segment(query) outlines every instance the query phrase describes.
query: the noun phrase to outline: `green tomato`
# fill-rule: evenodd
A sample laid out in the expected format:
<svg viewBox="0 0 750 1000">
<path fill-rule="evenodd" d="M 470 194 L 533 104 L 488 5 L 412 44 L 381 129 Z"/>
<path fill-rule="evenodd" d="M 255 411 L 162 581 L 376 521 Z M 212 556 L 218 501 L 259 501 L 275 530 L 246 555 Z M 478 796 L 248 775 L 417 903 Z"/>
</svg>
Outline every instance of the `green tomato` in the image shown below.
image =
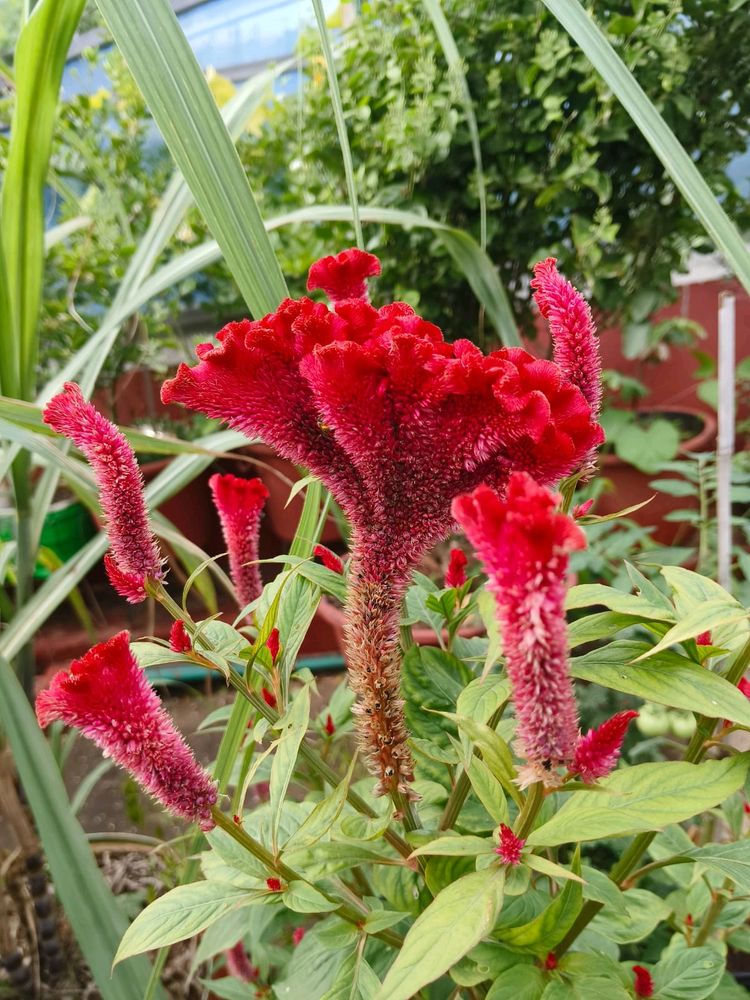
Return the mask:
<svg viewBox="0 0 750 1000">
<path fill-rule="evenodd" d="M 645 703 L 639 711 L 639 715 L 635 722 L 638 729 L 644 736 L 651 737 L 664 736 L 670 729 L 670 722 L 667 711 L 663 706 Z"/>
<path fill-rule="evenodd" d="M 689 739 L 695 731 L 696 727 L 695 719 L 692 713 L 685 711 L 670 710 L 667 714 L 671 731 L 676 737 L 683 739 Z"/>
</svg>

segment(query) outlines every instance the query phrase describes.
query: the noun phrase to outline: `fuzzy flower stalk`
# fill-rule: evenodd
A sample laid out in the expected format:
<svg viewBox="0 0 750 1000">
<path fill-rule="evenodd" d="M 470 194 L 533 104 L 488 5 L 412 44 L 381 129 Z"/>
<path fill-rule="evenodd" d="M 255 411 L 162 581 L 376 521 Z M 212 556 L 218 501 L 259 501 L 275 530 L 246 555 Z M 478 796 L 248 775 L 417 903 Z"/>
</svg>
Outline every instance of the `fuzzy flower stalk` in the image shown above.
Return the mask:
<svg viewBox="0 0 750 1000">
<path fill-rule="evenodd" d="M 504 500 L 485 485 L 454 502 L 454 513 L 486 569 L 495 598 L 502 631 L 507 673 L 512 685 L 518 728 L 518 749 L 527 762 L 520 775 L 522 786 L 541 781 L 549 787 L 560 783 L 559 766 L 568 766 L 574 758 L 579 736 L 577 707 L 568 665 L 567 629 L 564 608 L 569 552 L 585 547 L 585 537 L 572 518 L 558 511 L 559 497 L 540 485 L 525 473 L 512 474 Z"/>
<path fill-rule="evenodd" d="M 347 612 L 347 659 L 357 702 L 359 738 L 381 794 L 407 794 L 414 767 L 408 750 L 399 686 L 400 660 L 399 635 L 400 607 L 413 568 L 429 547 L 451 532 L 453 498 L 484 483 L 503 491 L 514 468 L 526 470 L 542 483 L 553 483 L 582 466 L 604 435 L 582 390 L 555 362 L 536 359 L 522 349 L 504 349 L 485 355 L 466 339 L 447 344 L 440 330 L 400 302 L 376 308 L 369 303 L 366 279 L 379 273 L 378 259 L 357 249 L 318 261 L 310 270 L 308 289 L 324 288 L 332 307 L 308 298 L 283 301 L 277 311 L 259 320 L 231 323 L 218 333 L 216 343 L 198 346 L 196 367 L 181 365 L 175 377 L 163 386 L 162 399 L 198 410 L 274 447 L 280 455 L 320 477 L 353 526 Z"/>
<path fill-rule="evenodd" d="M 259 597 L 263 588 L 258 565 L 260 519 L 269 492 L 259 478 L 245 479 L 229 474 L 215 474 L 208 481 L 221 523 L 224 538 L 229 555 L 231 577 L 241 606 L 247 606 Z"/>
<path fill-rule="evenodd" d="M 48 402 L 43 413 L 44 421 L 59 433 L 71 439 L 91 464 L 99 489 L 101 506 L 106 519 L 111 551 L 105 556 L 105 567 L 114 589 L 131 604 L 146 600 L 146 582 L 160 582 L 164 577 L 163 560 L 151 528 L 144 496 L 144 483 L 134 452 L 122 433 L 91 404 L 84 399 L 80 389 L 75 383 L 66 383 L 63 390 Z"/>
<path fill-rule="evenodd" d="M 210 812 L 217 799 L 217 790 L 210 776 L 198 763 L 156 695 L 130 649 L 128 632 L 122 631 L 109 640 L 94 647 L 82 658 L 73 662 L 69 671 L 56 673 L 49 688 L 39 694 L 36 703 L 37 718 L 43 729 L 55 719 L 78 729 L 101 748 L 105 755 L 130 772 L 139 784 L 169 811 L 208 830 L 215 826 Z"/>
</svg>

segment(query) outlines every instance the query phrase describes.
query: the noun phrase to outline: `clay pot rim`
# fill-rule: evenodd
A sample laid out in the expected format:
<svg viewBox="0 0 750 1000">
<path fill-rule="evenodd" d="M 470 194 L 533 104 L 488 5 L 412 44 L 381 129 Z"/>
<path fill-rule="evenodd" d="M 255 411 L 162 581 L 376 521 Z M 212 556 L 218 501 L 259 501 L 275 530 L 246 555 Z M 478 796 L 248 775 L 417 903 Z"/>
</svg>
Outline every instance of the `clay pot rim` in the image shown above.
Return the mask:
<svg viewBox="0 0 750 1000">
<path fill-rule="evenodd" d="M 656 404 L 637 406 L 635 412 L 659 414 L 671 413 L 699 417 L 703 422 L 703 428 L 693 437 L 682 442 L 679 447 L 678 455 L 682 456 L 690 452 L 699 452 L 708 450 L 710 443 L 716 436 L 718 424 L 716 416 L 709 411 L 695 406 L 683 404 Z M 630 466 L 630 464 L 612 452 L 600 456 L 599 460 L 600 466 L 612 466 L 617 465 Z"/>
</svg>

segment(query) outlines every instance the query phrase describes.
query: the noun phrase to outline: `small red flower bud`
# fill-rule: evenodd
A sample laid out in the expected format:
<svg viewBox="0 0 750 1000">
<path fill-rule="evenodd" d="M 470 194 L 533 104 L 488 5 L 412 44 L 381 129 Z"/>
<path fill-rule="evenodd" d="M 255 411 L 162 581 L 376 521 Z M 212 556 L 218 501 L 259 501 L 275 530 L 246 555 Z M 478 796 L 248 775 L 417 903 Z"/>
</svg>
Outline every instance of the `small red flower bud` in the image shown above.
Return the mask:
<svg viewBox="0 0 750 1000">
<path fill-rule="evenodd" d="M 750 681 L 743 677 L 739 682 L 737 686 L 738 690 L 750 701 Z M 725 727 L 733 725 L 732 724 L 731 720 L 725 719 L 723 723 Z"/>
<path fill-rule="evenodd" d="M 267 705 L 268 705 L 272 708 L 276 708 L 277 704 L 277 700 L 274 694 L 265 687 L 262 687 L 262 696 Z"/>
<path fill-rule="evenodd" d="M 313 551 L 313 555 L 321 561 L 324 566 L 330 570 L 339 574 L 343 574 L 344 570 L 344 566 L 342 561 L 339 556 L 326 547 L 321 544 L 317 544 Z"/>
<path fill-rule="evenodd" d="M 293 930 L 292 935 L 292 941 L 295 946 L 299 945 L 305 936 L 306 930 L 304 927 L 298 927 Z"/>
<path fill-rule="evenodd" d="M 746 802 L 743 805 L 743 810 L 745 814 L 746 815 L 750 815 L 750 803 Z"/>
<path fill-rule="evenodd" d="M 628 710 L 617 714 L 579 739 L 570 771 L 579 775 L 585 783 L 590 783 L 610 773 L 616 765 L 629 724 L 639 713 L 633 710 Z"/>
<path fill-rule="evenodd" d="M 546 970 L 551 971 L 557 968 L 558 964 L 557 958 L 553 952 L 549 952 L 545 959 L 544 966 Z"/>
<path fill-rule="evenodd" d="M 695 641 L 697 645 L 702 646 L 710 646 L 712 643 L 712 638 L 711 631 L 704 631 L 697 636 Z"/>
<path fill-rule="evenodd" d="M 233 818 L 233 822 L 237 825 L 241 825 L 241 819 L 240 815 L 234 813 Z"/>
<path fill-rule="evenodd" d="M 178 619 L 173 624 L 170 631 L 169 640 L 170 647 L 174 652 L 181 653 L 186 653 L 191 651 L 192 647 L 191 639 L 186 629 L 183 621 Z"/>
<path fill-rule="evenodd" d="M 688 927 L 692 927 L 694 922 L 693 918 L 691 913 L 688 913 L 685 918 L 685 925 Z"/>
<path fill-rule="evenodd" d="M 652 977 L 649 971 L 641 966 L 637 965 L 633 967 L 635 996 L 638 998 L 649 998 L 653 996 L 654 990 L 654 985 Z"/>
<path fill-rule="evenodd" d="M 332 736 L 335 732 L 335 725 L 333 721 L 332 716 L 328 712 L 325 724 L 325 731 L 328 736 Z"/>
<path fill-rule="evenodd" d="M 279 653 L 280 645 L 279 632 L 278 628 L 273 628 L 268 637 L 265 644 L 272 658 L 272 663 L 275 663 Z"/>
<path fill-rule="evenodd" d="M 466 574 L 465 569 L 468 561 L 464 552 L 459 548 L 451 548 L 449 556 L 449 564 L 445 574 L 444 582 L 446 588 L 457 588 L 463 585 L 466 580 Z"/>
<path fill-rule="evenodd" d="M 520 863 L 521 857 L 521 851 L 525 844 L 525 840 L 518 838 L 513 832 L 510 827 L 505 824 L 500 824 L 499 833 L 500 838 L 499 843 L 495 850 L 505 864 L 516 865 Z"/>
<path fill-rule="evenodd" d="M 592 498 L 584 502 L 575 506 L 572 511 L 572 515 L 574 519 L 578 519 L 588 514 L 594 503 L 594 499 Z"/>
<path fill-rule="evenodd" d="M 266 879 L 266 884 L 269 891 L 274 892 L 282 892 L 282 885 L 281 880 L 275 877 L 271 877 Z"/>
</svg>

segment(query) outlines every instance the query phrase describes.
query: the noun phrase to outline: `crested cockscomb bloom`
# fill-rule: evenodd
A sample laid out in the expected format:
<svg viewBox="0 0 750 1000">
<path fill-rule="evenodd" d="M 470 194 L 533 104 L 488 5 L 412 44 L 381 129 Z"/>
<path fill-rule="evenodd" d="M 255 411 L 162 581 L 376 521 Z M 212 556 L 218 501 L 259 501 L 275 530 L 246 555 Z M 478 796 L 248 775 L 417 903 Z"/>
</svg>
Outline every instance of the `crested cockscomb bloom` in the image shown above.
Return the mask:
<svg viewBox="0 0 750 1000">
<path fill-rule="evenodd" d="M 450 550 L 449 559 L 449 564 L 445 572 L 444 583 L 446 588 L 457 588 L 462 586 L 466 580 L 466 574 L 465 570 L 468 562 L 466 555 L 460 548 L 455 547 Z"/>
<path fill-rule="evenodd" d="M 245 479 L 229 474 L 215 474 L 209 480 L 215 506 L 218 512 L 229 557 L 231 577 L 241 606 L 249 605 L 260 596 L 263 586 L 258 566 L 260 519 L 269 491 L 259 478 Z"/>
<path fill-rule="evenodd" d="M 513 865 L 519 864 L 521 860 L 521 853 L 526 841 L 515 835 L 510 827 L 505 824 L 501 824 L 499 828 L 499 842 L 494 852 L 498 854 L 504 864 Z"/>
<path fill-rule="evenodd" d="M 38 720 L 43 729 L 55 719 L 78 729 L 101 748 L 105 755 L 130 772 L 143 788 L 171 812 L 187 820 L 198 822 L 205 831 L 214 827 L 210 811 L 217 798 L 217 790 L 211 778 L 197 762 L 156 695 L 130 649 L 128 632 L 122 631 L 107 641 L 95 646 L 82 658 L 73 662 L 68 672 L 57 672 L 48 688 L 37 696 L 36 711 Z"/>
<path fill-rule="evenodd" d="M 639 713 L 633 710 L 618 713 L 579 739 L 570 769 L 572 773 L 579 775 L 584 782 L 591 783 L 609 774 L 616 765 L 629 724 Z"/>
<path fill-rule="evenodd" d="M 636 964 L 632 969 L 634 977 L 634 990 L 636 998 L 649 998 L 653 997 L 654 991 L 654 983 L 650 972 L 644 967 Z"/>
<path fill-rule="evenodd" d="M 453 502 L 454 513 L 484 565 L 495 597 L 502 633 L 507 672 L 512 685 L 518 728 L 519 751 L 529 762 L 520 775 L 522 785 L 539 780 L 551 786 L 560 782 L 555 768 L 572 762 L 578 740 L 577 708 L 568 665 L 567 631 L 564 606 L 569 551 L 585 547 L 585 537 L 572 518 L 557 511 L 560 498 L 522 472 L 511 475 L 505 499 L 484 485 Z"/>
<path fill-rule="evenodd" d="M 259 976 L 259 970 L 250 961 L 241 939 L 231 948 L 225 951 L 225 957 L 227 970 L 231 976 L 243 982 L 248 983 L 255 982 Z"/>
<path fill-rule="evenodd" d="M 164 402 L 180 402 L 267 442 L 284 457 L 319 476 L 349 518 L 353 533 L 347 609 L 347 651 L 363 749 L 379 782 L 376 792 L 406 792 L 413 773 L 399 693 L 399 611 L 413 565 L 452 528 L 452 498 L 485 482 L 502 491 L 513 468 L 524 469 L 541 482 L 552 483 L 580 467 L 604 436 L 581 389 L 554 362 L 536 359 L 520 348 L 502 349 L 486 356 L 466 339 L 447 344 L 439 329 L 401 302 L 374 309 L 366 299 L 365 277 L 376 272 L 376 259 L 352 250 L 321 261 L 311 269 L 311 285 L 327 289 L 335 308 L 306 299 L 284 301 L 274 313 L 262 319 L 229 324 L 217 336 L 218 343 L 198 346 L 199 363 L 192 369 L 183 364 L 161 392 Z"/>
<path fill-rule="evenodd" d="M 174 652 L 181 653 L 186 653 L 191 651 L 192 647 L 192 640 L 186 629 L 183 621 L 177 618 L 171 627 L 169 638 L 169 643 L 170 647 Z"/>
<path fill-rule="evenodd" d="M 265 644 L 271 657 L 272 663 L 275 663 L 280 650 L 280 634 L 278 628 L 273 628 L 268 636 Z"/>
<path fill-rule="evenodd" d="M 122 433 L 91 404 L 84 399 L 79 386 L 74 383 L 65 383 L 63 390 L 48 402 L 43 413 L 43 420 L 56 431 L 71 439 L 91 465 L 98 485 L 101 507 L 106 518 L 110 549 L 105 559 L 106 571 L 115 590 L 130 603 L 139 603 L 146 599 L 146 581 L 161 581 L 164 576 L 163 561 L 150 525 L 144 495 L 144 483 L 134 452 Z"/>
<path fill-rule="evenodd" d="M 320 560 L 323 565 L 330 570 L 339 574 L 343 574 L 344 570 L 344 566 L 341 558 L 325 546 L 321 544 L 317 544 L 314 548 L 313 555 Z"/>
</svg>

